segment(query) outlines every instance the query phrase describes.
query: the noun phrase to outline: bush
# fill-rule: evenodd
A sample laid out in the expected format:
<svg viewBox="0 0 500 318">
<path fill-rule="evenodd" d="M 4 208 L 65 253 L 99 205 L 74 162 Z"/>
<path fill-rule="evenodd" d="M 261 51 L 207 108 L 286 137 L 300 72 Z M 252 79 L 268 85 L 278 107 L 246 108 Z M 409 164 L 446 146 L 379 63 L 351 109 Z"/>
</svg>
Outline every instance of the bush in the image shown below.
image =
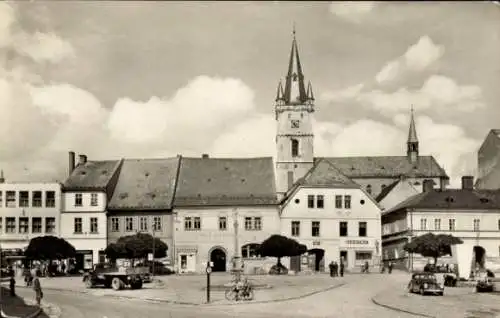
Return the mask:
<svg viewBox="0 0 500 318">
<path fill-rule="evenodd" d="M 149 267 L 149 272 L 153 274 L 154 275 L 170 275 L 174 273 L 174 271 L 167 267 L 161 262 L 157 261 L 154 261 L 154 273 L 153 270 L 153 261 L 147 261 L 136 264 L 137 267 Z"/>
<path fill-rule="evenodd" d="M 280 264 L 277 264 L 272 266 L 269 272 L 270 275 L 286 275 L 288 274 L 288 270 L 284 265 Z"/>
</svg>

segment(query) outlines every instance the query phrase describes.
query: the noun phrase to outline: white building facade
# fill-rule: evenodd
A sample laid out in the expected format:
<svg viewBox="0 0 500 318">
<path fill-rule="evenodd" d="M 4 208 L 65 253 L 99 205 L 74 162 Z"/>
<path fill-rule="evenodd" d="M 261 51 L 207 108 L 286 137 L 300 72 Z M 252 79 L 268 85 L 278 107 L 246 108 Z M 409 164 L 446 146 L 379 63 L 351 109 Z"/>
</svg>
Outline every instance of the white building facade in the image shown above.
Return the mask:
<svg viewBox="0 0 500 318">
<path fill-rule="evenodd" d="M 59 236 L 60 232 L 61 196 L 61 184 L 57 183 L 0 183 L 0 226 L 1 248 L 4 250 L 23 250 L 29 245 L 29 241 L 35 237 L 48 235 Z"/>
<path fill-rule="evenodd" d="M 379 266 L 381 247 L 381 233 L 380 208 L 371 196 L 337 170 L 329 163 L 322 160 L 289 192 L 281 208 L 281 234 L 297 241 L 307 246 L 308 254 L 283 260 L 283 265 L 294 271 L 308 270 L 321 272 L 327 270 L 330 262 L 344 263 L 346 271 L 359 271 L 366 261 L 372 266 Z"/>
</svg>

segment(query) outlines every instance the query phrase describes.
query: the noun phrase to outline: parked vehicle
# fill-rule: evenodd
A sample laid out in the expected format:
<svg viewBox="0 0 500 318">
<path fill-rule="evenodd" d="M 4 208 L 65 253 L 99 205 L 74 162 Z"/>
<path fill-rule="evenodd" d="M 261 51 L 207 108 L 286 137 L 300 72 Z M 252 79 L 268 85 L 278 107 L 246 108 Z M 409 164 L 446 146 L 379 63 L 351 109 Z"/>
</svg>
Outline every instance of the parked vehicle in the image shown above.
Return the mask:
<svg viewBox="0 0 500 318">
<path fill-rule="evenodd" d="M 444 284 L 440 284 L 437 279 L 435 273 L 421 272 L 413 273 L 411 280 L 408 285 L 408 292 L 419 293 L 422 295 L 431 294 L 442 296 L 444 295 Z"/>
<path fill-rule="evenodd" d="M 128 286 L 133 289 L 138 289 L 142 288 L 143 282 L 142 277 L 148 269 L 143 267 L 125 268 L 120 268 L 110 263 L 101 263 L 94 265 L 93 269 L 83 275 L 83 281 L 88 289 L 100 285 L 102 285 L 107 288 L 111 287 L 115 290 L 120 290 Z"/>
<path fill-rule="evenodd" d="M 495 290 L 493 281 L 492 281 L 491 277 L 489 277 L 485 276 L 477 280 L 476 287 L 475 286 L 476 292 L 492 292 Z"/>
</svg>

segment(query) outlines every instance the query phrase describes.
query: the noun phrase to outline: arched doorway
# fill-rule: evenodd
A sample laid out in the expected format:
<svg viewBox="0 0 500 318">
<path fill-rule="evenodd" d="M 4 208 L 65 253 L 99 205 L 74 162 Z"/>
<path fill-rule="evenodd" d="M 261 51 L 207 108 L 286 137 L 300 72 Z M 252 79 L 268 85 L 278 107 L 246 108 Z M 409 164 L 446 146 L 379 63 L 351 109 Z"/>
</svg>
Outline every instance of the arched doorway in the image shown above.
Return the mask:
<svg viewBox="0 0 500 318">
<path fill-rule="evenodd" d="M 473 249 L 473 261 L 472 266 L 473 271 L 478 265 L 479 267 L 479 269 L 484 269 L 485 265 L 485 259 L 486 253 L 485 249 L 481 246 L 474 246 Z"/>
<path fill-rule="evenodd" d="M 308 255 L 313 257 L 314 259 L 312 264 L 310 264 L 313 265 L 314 272 L 315 271 L 323 272 L 325 269 L 324 261 L 324 257 L 325 251 L 322 249 L 314 248 L 316 249 L 311 249 L 308 251 Z"/>
<path fill-rule="evenodd" d="M 218 247 L 213 249 L 210 253 L 210 261 L 213 262 L 212 272 L 225 272 L 226 270 L 226 252 L 221 248 Z"/>
</svg>

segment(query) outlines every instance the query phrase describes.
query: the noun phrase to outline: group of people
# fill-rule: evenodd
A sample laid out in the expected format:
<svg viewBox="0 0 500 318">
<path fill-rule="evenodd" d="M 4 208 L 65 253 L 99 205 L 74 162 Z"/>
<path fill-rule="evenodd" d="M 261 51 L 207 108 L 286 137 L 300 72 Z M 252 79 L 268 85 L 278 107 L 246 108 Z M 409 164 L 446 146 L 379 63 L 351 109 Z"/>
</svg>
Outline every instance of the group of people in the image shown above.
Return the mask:
<svg viewBox="0 0 500 318">
<path fill-rule="evenodd" d="M 39 269 L 35 269 L 31 271 L 27 271 L 24 279 L 27 285 L 32 287 L 35 293 L 35 299 L 38 306 L 40 306 L 43 297 L 43 293 L 40 282 L 39 278 L 39 274 L 40 270 Z M 8 268 L 11 269 L 11 274 L 9 280 L 9 289 L 11 297 L 15 297 L 16 295 L 15 289 L 16 283 L 14 271 L 13 271 L 11 266 Z"/>
<path fill-rule="evenodd" d="M 340 273 L 340 277 L 343 277 L 344 275 L 344 263 L 341 261 L 339 265 L 336 261 L 332 261 L 329 265 L 330 277 L 338 277 Z"/>
<path fill-rule="evenodd" d="M 387 270 L 388 274 L 391 274 L 393 269 L 393 267 L 394 265 L 392 261 L 390 261 L 386 264 L 387 263 L 382 263 L 381 266 L 381 273 L 384 273 L 386 269 L 387 266 Z"/>
</svg>

